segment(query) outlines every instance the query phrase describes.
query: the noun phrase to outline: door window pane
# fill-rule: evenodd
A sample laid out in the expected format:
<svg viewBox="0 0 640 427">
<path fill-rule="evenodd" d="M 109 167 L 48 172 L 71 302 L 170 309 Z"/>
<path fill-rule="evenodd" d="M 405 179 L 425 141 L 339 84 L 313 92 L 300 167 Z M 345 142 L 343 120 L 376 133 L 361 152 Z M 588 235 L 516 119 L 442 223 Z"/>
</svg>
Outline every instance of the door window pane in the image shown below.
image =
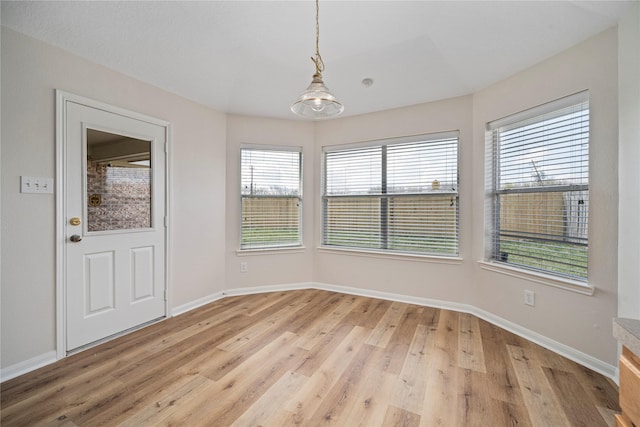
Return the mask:
<svg viewBox="0 0 640 427">
<path fill-rule="evenodd" d="M 148 228 L 152 227 L 151 214 L 151 141 L 147 141 L 91 129 L 87 129 L 87 163 L 86 174 L 87 192 L 86 196 L 87 208 L 87 228 L 89 232 Z"/>
</svg>

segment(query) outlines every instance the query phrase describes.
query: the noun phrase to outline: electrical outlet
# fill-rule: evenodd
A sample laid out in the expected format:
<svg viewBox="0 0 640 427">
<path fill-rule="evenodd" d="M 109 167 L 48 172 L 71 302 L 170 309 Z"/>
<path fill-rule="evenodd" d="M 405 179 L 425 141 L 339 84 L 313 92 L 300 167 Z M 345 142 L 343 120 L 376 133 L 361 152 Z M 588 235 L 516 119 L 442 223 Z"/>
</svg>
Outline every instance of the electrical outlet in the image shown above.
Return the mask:
<svg viewBox="0 0 640 427">
<path fill-rule="evenodd" d="M 535 295 L 534 291 L 529 290 L 525 290 L 524 293 L 524 304 L 527 305 L 531 306 L 535 306 Z"/>
<path fill-rule="evenodd" d="M 240 262 L 240 271 L 241 273 L 245 273 L 248 272 L 248 263 L 246 262 Z"/>
</svg>

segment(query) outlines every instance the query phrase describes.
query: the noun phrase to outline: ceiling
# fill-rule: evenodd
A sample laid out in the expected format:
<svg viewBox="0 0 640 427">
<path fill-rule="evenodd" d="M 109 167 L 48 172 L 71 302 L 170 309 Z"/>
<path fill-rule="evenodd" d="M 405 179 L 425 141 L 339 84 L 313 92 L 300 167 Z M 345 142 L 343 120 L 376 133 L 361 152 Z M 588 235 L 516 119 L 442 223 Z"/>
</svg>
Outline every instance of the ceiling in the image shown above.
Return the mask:
<svg viewBox="0 0 640 427">
<path fill-rule="evenodd" d="M 288 107 L 310 83 L 315 67 L 310 58 L 315 52 L 315 4 L 314 0 L 292 1 L 79 1 L 3 1 L 1 7 L 2 25 L 69 51 L 120 72 L 223 112 L 288 119 L 295 119 Z M 345 107 L 345 115 L 356 115 L 473 93 L 614 26 L 633 2 L 625 1 L 341 1 L 321 0 L 320 5 L 320 51 L 326 65 L 323 80 Z M 374 79 L 370 88 L 361 83 L 364 78 Z"/>
</svg>

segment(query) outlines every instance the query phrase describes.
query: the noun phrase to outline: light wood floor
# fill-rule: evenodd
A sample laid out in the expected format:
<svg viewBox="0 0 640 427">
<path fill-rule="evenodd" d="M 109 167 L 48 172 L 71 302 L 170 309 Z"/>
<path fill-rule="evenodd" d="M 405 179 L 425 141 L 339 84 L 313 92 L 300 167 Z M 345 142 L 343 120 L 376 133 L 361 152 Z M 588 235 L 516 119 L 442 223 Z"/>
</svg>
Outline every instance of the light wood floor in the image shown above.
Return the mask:
<svg viewBox="0 0 640 427">
<path fill-rule="evenodd" d="M 1 426 L 79 426 L 118 425 L 133 426 L 162 425 L 185 426 L 451 426 L 614 426 L 614 413 L 619 411 L 617 389 L 609 379 L 469 314 L 318 290 L 303 290 L 227 298 L 101 345 L 2 384 L 1 399 Z"/>
</svg>

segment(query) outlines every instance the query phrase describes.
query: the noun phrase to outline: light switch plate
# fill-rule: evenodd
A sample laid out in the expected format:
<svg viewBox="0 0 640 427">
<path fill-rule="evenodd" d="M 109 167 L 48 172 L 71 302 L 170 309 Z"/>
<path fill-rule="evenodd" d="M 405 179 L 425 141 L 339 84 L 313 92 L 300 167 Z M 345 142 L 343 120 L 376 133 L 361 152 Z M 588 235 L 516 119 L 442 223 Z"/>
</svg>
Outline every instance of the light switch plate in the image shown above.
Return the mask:
<svg viewBox="0 0 640 427">
<path fill-rule="evenodd" d="M 20 185 L 21 183 L 21 193 L 51 194 L 53 194 L 53 178 L 37 177 L 21 176 Z"/>
</svg>

